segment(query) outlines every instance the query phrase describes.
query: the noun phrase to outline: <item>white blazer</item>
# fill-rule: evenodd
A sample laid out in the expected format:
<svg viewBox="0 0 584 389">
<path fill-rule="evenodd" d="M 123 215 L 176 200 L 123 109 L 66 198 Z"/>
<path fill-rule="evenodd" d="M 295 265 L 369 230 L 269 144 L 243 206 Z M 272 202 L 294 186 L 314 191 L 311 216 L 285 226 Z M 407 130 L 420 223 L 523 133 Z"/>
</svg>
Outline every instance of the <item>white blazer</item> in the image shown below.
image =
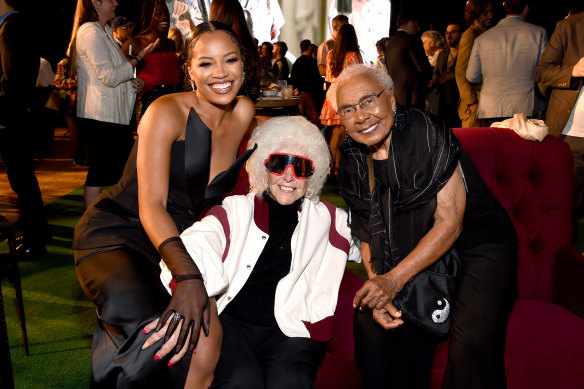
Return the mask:
<svg viewBox="0 0 584 389">
<path fill-rule="evenodd" d="M 76 43 L 77 73 L 78 80 L 77 109 L 77 117 L 121 124 L 129 124 L 132 114 L 136 97 L 136 93 L 131 80 L 133 76 L 133 67 L 126 59 L 123 53 L 114 39 L 111 27 L 107 24 L 103 30 L 97 22 L 87 22 L 80 27 L 77 34 Z"/>
</svg>

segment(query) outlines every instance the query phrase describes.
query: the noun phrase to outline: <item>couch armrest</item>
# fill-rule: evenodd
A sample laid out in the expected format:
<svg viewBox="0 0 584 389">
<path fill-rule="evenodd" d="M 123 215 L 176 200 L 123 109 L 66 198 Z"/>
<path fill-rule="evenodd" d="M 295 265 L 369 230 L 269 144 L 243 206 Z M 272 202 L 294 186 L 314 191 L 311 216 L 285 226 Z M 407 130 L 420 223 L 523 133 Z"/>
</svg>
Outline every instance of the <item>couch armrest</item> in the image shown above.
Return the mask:
<svg viewBox="0 0 584 389">
<path fill-rule="evenodd" d="M 553 281 L 552 296 L 553 302 L 571 311 L 584 319 L 584 282 L 584 256 L 571 247 L 565 247 L 556 254 L 553 270 Z"/>
</svg>

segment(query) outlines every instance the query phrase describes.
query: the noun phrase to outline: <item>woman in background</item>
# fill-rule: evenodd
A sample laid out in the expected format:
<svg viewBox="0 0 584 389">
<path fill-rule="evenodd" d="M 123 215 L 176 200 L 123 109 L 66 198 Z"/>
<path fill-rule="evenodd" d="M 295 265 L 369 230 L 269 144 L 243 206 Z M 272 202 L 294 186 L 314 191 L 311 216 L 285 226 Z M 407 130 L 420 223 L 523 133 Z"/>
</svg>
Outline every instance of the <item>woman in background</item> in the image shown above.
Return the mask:
<svg viewBox="0 0 584 389">
<path fill-rule="evenodd" d="M 84 202 L 87 208 L 100 193 L 103 187 L 115 184 L 120 178 L 134 141 L 131 129 L 129 125 L 135 103 L 136 93 L 142 90 L 144 83 L 142 79 L 134 78 L 134 69 L 139 61 L 135 58 L 127 60 L 115 40 L 109 22 L 115 17 L 116 0 L 78 0 L 71 40 L 69 47 L 72 75 L 78 79 L 77 107 L 78 126 L 88 137 L 89 169 L 85 184 Z M 157 42 L 144 47 L 138 54 L 141 58 L 156 48 Z"/>
<path fill-rule="evenodd" d="M 332 166 L 335 177 L 337 176 L 340 156 L 338 152 L 338 148 L 341 143 L 342 133 L 341 121 L 331 102 L 332 97 L 330 91 L 337 78 L 344 68 L 352 64 L 363 63 L 356 34 L 353 26 L 349 24 L 344 24 L 339 30 L 333 49 L 327 54 L 326 63 L 327 63 L 326 70 L 325 81 L 330 83 L 331 87 L 327 92 L 325 101 L 321 112 L 320 119 L 322 124 L 328 126 L 332 126 L 332 136 L 330 142 L 330 148 L 332 156 Z"/>
<path fill-rule="evenodd" d="M 148 107 L 156 98 L 176 91 L 180 75 L 179 59 L 176 55 L 176 43 L 168 37 L 170 22 L 170 15 L 166 4 L 161 0 L 152 0 L 154 4 L 152 14 L 148 28 L 129 40 L 123 45 L 122 50 L 129 59 L 135 56 L 139 61 L 137 69 L 137 75 L 144 80 L 144 88 L 138 98 L 136 106 L 136 122 L 140 122 L 141 118 Z M 159 42 L 157 48 L 144 58 L 137 55 L 146 46 L 157 41 Z"/>
</svg>

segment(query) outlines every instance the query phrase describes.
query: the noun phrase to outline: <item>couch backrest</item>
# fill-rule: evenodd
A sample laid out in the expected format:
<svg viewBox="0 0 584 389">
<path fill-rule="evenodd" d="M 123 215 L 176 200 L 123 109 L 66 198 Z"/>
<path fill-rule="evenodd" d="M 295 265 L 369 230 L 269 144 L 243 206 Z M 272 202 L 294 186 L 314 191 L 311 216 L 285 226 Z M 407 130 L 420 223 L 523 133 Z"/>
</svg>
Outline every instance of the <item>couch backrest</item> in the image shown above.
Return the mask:
<svg viewBox="0 0 584 389">
<path fill-rule="evenodd" d="M 542 142 L 535 142 L 522 139 L 513 130 L 494 128 L 462 128 L 454 130 L 463 147 L 473 161 L 488 186 L 509 214 L 517 232 L 519 243 L 518 298 L 546 300 L 551 300 L 553 261 L 558 250 L 571 244 L 573 180 L 572 171 L 573 159 L 568 145 L 557 137 L 549 136 Z"/>
</svg>

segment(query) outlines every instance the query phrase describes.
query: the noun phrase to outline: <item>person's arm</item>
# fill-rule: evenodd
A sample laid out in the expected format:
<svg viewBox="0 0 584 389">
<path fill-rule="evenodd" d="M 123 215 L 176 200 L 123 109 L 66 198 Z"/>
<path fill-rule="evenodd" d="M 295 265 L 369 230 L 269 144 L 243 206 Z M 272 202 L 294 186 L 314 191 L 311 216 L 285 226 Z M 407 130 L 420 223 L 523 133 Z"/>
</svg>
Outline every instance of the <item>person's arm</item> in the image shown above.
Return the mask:
<svg viewBox="0 0 584 389">
<path fill-rule="evenodd" d="M 371 264 L 371 257 L 370 246 L 368 242 L 364 242 L 362 241 L 360 245 L 361 255 L 362 261 L 368 277 L 370 279 L 376 276 L 376 274 Z"/>
<path fill-rule="evenodd" d="M 77 46 L 77 55 L 86 57 L 89 62 L 95 71 L 99 80 L 105 85 L 113 88 L 124 82 L 131 80 L 133 77 L 133 68 L 130 63 L 124 62 L 119 65 L 115 66 L 112 59 L 108 45 L 107 40 L 102 32 L 97 30 L 101 28 L 97 25 L 90 24 L 85 28 L 80 28 L 76 38 Z"/>
<path fill-rule="evenodd" d="M 563 30 L 563 23 L 558 23 L 556 29 L 553 33 L 545 50 L 536 68 L 535 74 L 537 82 L 543 85 L 561 89 L 576 89 L 579 85 L 579 80 L 574 77 L 574 68 L 579 64 L 580 67 L 584 67 L 584 56 L 578 63 L 569 64 L 564 64 L 564 57 L 568 49 L 569 44 L 575 44 L 567 39 L 567 35 Z M 578 72 L 576 67 L 576 69 L 576 75 Z"/>
<path fill-rule="evenodd" d="M 392 303 L 397 293 L 401 291 L 406 283 L 413 279 L 419 273 L 439 259 L 446 251 L 450 249 L 462 231 L 462 223 L 466 202 L 466 194 L 461 172 L 459 166 L 450 179 L 437 195 L 437 206 L 434 215 L 434 225 L 411 252 L 394 268 L 386 274 L 376 276 L 366 282 L 362 288 L 357 292 L 353 302 L 355 307 L 367 307 L 373 309 L 387 309 L 388 305 Z"/>
<path fill-rule="evenodd" d="M 470 30 L 467 30 L 462 36 L 459 44 L 459 48 L 455 70 L 455 78 L 459 90 L 461 102 L 463 106 L 470 107 L 479 103 L 474 89 L 466 78 L 466 71 L 470 55 L 474 41 L 474 36 Z"/>
<path fill-rule="evenodd" d="M 476 39 L 474 44 L 469 57 L 468 64 L 466 71 L 466 78 L 469 82 L 474 83 L 479 83 L 483 81 L 482 74 L 481 60 L 479 52 L 480 41 Z"/>
<path fill-rule="evenodd" d="M 210 308 L 208 296 L 204 286 L 201 274 L 179 237 L 179 233 L 172 219 L 166 210 L 168 194 L 172 144 L 181 137 L 181 130 L 185 125 L 185 113 L 172 98 L 163 98 L 155 101 L 149 108 L 140 122 L 137 161 L 139 215 L 143 227 L 154 246 L 158 248 L 161 255 L 176 281 L 176 288 L 169 304 L 157 324 L 157 331 L 166 324 L 175 311 L 184 319 L 180 322 L 172 320 L 165 336 L 165 340 L 176 332 L 180 332 L 179 337 L 173 336 L 172 348 L 176 344 L 175 353 L 181 348 L 190 334 L 189 348 L 194 348 L 197 342 L 201 327 L 208 335 L 210 319 Z M 160 355 L 169 352 L 171 347 L 166 346 Z"/>
<path fill-rule="evenodd" d="M 326 47 L 326 41 L 325 41 L 318 47 L 317 54 L 317 64 L 319 72 L 321 76 L 325 76 L 326 72 L 326 55 L 325 51 Z"/>
<path fill-rule="evenodd" d="M 160 44 L 160 40 L 159 38 L 154 42 L 144 47 L 144 41 L 136 38 L 133 38 L 124 43 L 121 49 L 124 54 L 132 66 L 135 67 L 142 62 L 144 57 L 148 54 L 154 51 Z M 132 53 L 129 52 L 130 46 L 132 46 Z"/>
</svg>

